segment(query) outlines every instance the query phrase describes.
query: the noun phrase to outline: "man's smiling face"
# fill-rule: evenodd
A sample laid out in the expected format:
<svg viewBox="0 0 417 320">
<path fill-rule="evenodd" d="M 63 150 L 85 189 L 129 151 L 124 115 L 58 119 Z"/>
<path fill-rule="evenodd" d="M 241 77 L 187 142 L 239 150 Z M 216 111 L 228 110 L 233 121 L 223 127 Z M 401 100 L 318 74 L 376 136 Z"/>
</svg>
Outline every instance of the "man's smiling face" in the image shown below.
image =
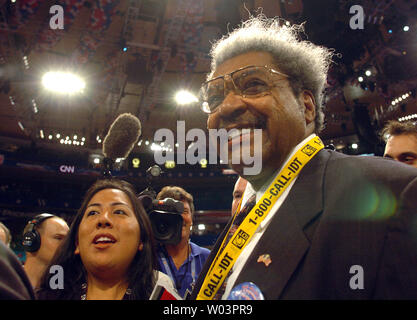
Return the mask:
<svg viewBox="0 0 417 320">
<path fill-rule="evenodd" d="M 299 98 L 295 96 L 290 85 L 290 79 L 278 74 L 273 74 L 270 78 L 273 82 L 268 85 L 272 88 L 262 96 L 252 97 L 243 97 L 235 92 L 231 83 L 226 83 L 224 99 L 215 112 L 209 115 L 208 122 L 208 129 L 219 129 L 223 128 L 228 131 L 234 128 L 238 129 L 251 128 L 262 129 L 262 171 L 261 176 L 269 175 L 280 167 L 285 159 L 294 147 L 306 137 L 314 131 L 315 108 L 313 95 L 308 91 L 303 91 Z M 249 52 L 234 57 L 219 65 L 213 74 L 213 78 L 227 74 L 247 66 L 265 66 L 280 71 L 274 64 L 272 56 L 265 52 Z M 242 161 L 238 164 L 232 164 L 232 168 L 242 176 L 244 165 Z M 231 164 L 232 144 L 236 142 L 236 138 L 228 142 L 229 163 Z M 251 138 L 251 151 L 256 150 L 253 145 L 253 132 Z M 238 142 L 248 137 L 241 136 Z M 250 181 L 255 177 L 248 177 Z"/>
</svg>

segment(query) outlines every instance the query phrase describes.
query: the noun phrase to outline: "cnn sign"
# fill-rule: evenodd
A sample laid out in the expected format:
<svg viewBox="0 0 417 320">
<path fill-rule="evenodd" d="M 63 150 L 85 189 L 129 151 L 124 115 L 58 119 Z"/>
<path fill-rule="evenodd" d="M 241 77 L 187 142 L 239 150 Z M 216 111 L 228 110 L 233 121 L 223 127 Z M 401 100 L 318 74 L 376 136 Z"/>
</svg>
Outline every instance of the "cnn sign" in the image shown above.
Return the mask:
<svg viewBox="0 0 417 320">
<path fill-rule="evenodd" d="M 59 167 L 59 171 L 62 173 L 74 173 L 75 171 L 75 166 L 62 165 Z"/>
</svg>

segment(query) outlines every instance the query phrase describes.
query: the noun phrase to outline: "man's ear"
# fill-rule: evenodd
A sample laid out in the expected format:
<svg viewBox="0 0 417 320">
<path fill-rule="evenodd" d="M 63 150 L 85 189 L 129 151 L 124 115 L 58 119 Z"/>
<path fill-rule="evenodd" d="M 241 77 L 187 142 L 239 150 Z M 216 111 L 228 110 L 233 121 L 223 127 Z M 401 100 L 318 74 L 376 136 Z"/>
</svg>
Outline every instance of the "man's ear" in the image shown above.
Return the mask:
<svg viewBox="0 0 417 320">
<path fill-rule="evenodd" d="M 302 101 L 304 108 L 304 114 L 307 126 L 311 123 L 314 123 L 314 121 L 316 117 L 316 104 L 314 96 L 311 91 L 307 90 L 304 90 L 302 94 Z"/>
<path fill-rule="evenodd" d="M 138 247 L 138 251 L 142 251 L 143 249 L 143 244 L 141 241 Z"/>
</svg>

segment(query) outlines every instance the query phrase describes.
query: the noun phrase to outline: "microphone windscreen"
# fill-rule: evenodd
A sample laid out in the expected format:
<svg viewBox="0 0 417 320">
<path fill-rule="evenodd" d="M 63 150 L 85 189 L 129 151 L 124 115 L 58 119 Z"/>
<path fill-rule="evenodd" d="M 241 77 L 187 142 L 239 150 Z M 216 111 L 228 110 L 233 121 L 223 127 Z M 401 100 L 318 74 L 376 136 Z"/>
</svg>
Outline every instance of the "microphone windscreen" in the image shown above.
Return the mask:
<svg viewBox="0 0 417 320">
<path fill-rule="evenodd" d="M 141 123 L 139 119 L 133 115 L 128 113 L 125 113 L 118 116 L 112 124 L 109 129 L 108 133 L 103 141 L 103 153 L 105 157 L 115 160 L 118 158 L 127 158 L 129 154 L 138 140 L 141 134 Z"/>
</svg>

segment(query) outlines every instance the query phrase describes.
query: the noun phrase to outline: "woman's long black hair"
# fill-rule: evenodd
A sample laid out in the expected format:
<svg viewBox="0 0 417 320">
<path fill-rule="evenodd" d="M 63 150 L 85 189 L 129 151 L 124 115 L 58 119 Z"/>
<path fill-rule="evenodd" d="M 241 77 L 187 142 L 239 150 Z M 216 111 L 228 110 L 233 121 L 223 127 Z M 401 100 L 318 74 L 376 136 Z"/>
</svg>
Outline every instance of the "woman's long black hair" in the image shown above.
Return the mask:
<svg viewBox="0 0 417 320">
<path fill-rule="evenodd" d="M 76 244 L 79 226 L 87 206 L 92 197 L 98 192 L 105 189 L 118 189 L 124 192 L 129 198 L 133 206 L 134 212 L 140 227 L 140 235 L 143 245 L 143 249 L 137 252 L 128 270 L 128 284 L 132 292 L 128 299 L 148 299 L 155 283 L 156 258 L 155 249 L 155 245 L 151 225 L 148 217 L 141 203 L 137 198 L 134 187 L 129 183 L 122 180 L 110 178 L 96 181 L 87 191 L 82 204 L 70 227 L 69 232 L 65 239 L 58 249 L 49 266 L 42 277 L 40 287 L 37 291 L 37 295 L 38 299 L 49 299 L 60 300 L 62 299 L 79 300 L 81 296 L 81 286 L 86 280 L 87 273 L 82 263 L 80 256 L 75 254 Z M 64 272 L 64 289 L 51 289 L 50 284 L 51 279 L 54 275 L 49 272 L 51 266 L 58 265 L 62 267 Z"/>
</svg>

